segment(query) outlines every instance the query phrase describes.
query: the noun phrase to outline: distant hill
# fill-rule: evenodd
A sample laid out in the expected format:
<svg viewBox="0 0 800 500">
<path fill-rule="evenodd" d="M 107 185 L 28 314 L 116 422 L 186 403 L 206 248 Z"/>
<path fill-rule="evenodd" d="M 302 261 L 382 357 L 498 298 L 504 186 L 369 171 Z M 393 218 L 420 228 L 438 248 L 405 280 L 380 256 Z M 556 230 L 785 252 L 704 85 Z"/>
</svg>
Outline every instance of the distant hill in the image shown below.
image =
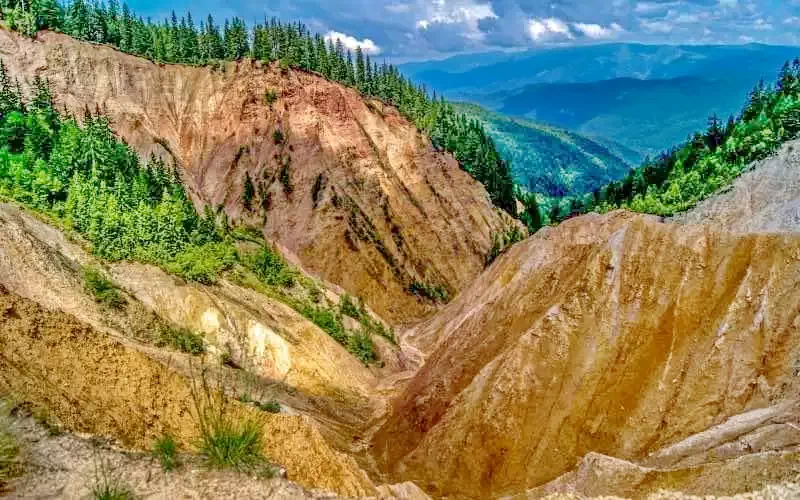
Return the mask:
<svg viewBox="0 0 800 500">
<path fill-rule="evenodd" d="M 715 113 L 725 120 L 730 114 L 738 114 L 747 93 L 760 78 L 772 81 L 783 63 L 800 55 L 800 48 L 754 44 L 735 46 L 674 46 L 630 44 L 602 44 L 589 46 L 551 48 L 512 53 L 494 52 L 400 66 L 406 74 L 452 99 L 476 103 L 502 113 L 528 118 L 591 136 L 606 137 L 644 154 L 653 154 L 684 141 L 689 134 L 704 126 L 708 116 Z"/>
<path fill-rule="evenodd" d="M 600 141 L 575 133 L 527 120 L 507 117 L 472 104 L 461 103 L 456 105 L 459 111 L 480 120 L 496 142 L 498 148 L 504 156 L 512 161 L 512 171 L 516 182 L 533 191 L 553 196 L 561 196 L 588 192 L 609 182 L 624 177 L 632 167 L 638 165 L 642 159 L 638 153 L 612 141 Z"/>
<path fill-rule="evenodd" d="M 606 137 L 645 154 L 653 154 L 684 141 L 692 131 L 704 128 L 710 115 L 716 114 L 724 120 L 730 115 L 737 115 L 753 82 L 737 78 L 713 81 L 695 77 L 681 77 L 667 80 L 641 80 L 630 78 L 621 78 L 596 82 L 556 84 L 535 84 L 512 91 L 492 94 L 483 99 L 493 108 L 508 115 L 522 116 L 589 135 Z"/>
</svg>

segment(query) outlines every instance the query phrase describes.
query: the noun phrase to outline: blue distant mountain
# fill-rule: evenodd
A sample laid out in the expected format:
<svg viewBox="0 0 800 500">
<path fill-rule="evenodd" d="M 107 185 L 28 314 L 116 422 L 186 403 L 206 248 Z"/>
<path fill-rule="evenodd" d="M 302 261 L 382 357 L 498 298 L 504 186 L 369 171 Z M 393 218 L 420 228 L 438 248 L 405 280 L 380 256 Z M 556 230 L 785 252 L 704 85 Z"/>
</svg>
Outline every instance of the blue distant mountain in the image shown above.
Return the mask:
<svg viewBox="0 0 800 500">
<path fill-rule="evenodd" d="M 533 50 L 513 53 L 496 52 L 454 57 L 446 60 L 406 64 L 400 67 L 403 72 L 451 99 L 476 103 L 508 115 L 523 117 L 597 137 L 605 137 L 644 154 L 653 154 L 683 141 L 694 131 L 705 126 L 708 116 L 715 113 L 723 119 L 740 111 L 753 84 L 762 78 L 771 83 L 785 61 L 800 56 L 800 48 L 754 44 L 731 46 L 683 46 L 628 44 L 602 44 Z"/>
</svg>

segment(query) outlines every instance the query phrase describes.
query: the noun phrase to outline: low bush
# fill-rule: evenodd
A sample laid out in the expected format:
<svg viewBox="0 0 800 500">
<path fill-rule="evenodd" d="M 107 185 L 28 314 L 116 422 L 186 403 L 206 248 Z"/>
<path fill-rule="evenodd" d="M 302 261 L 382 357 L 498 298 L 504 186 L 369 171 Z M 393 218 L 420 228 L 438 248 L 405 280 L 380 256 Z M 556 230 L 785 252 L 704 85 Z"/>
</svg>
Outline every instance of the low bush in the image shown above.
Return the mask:
<svg viewBox="0 0 800 500">
<path fill-rule="evenodd" d="M 85 267 L 82 272 L 85 290 L 94 296 L 96 301 L 113 308 L 120 308 L 125 305 L 125 301 L 118 288 L 97 269 L 90 267 Z"/>
<path fill-rule="evenodd" d="M 350 295 L 344 294 L 340 300 L 340 304 L 339 305 L 341 313 L 345 315 L 358 320 L 361 319 L 363 313 L 360 307 L 355 303 Z"/>
<path fill-rule="evenodd" d="M 246 267 L 255 273 L 265 284 L 273 286 L 290 287 L 294 285 L 298 276 L 298 271 L 291 267 L 276 251 L 264 246 L 254 253 L 245 256 L 243 260 Z"/>
<path fill-rule="evenodd" d="M 281 412 L 281 406 L 279 402 L 273 400 L 263 403 L 258 404 L 258 407 L 263 411 L 276 414 Z"/>
<path fill-rule="evenodd" d="M 181 328 L 163 327 L 160 331 L 156 346 L 161 347 L 168 346 L 186 353 L 194 355 L 200 355 L 205 353 L 205 346 L 202 336 L 187 329 Z"/>
<path fill-rule="evenodd" d="M 227 243 L 209 243 L 199 246 L 191 246 L 176 256 L 173 262 L 167 265 L 167 270 L 189 281 L 194 281 L 205 284 L 214 284 L 221 274 L 235 265 L 237 261 L 236 251 L 234 247 Z"/>
<path fill-rule="evenodd" d="M 443 286 L 437 285 L 430 285 L 419 281 L 415 281 L 408 287 L 411 293 L 423 298 L 436 302 L 447 302 L 449 299 L 449 295 L 447 291 Z"/>
</svg>

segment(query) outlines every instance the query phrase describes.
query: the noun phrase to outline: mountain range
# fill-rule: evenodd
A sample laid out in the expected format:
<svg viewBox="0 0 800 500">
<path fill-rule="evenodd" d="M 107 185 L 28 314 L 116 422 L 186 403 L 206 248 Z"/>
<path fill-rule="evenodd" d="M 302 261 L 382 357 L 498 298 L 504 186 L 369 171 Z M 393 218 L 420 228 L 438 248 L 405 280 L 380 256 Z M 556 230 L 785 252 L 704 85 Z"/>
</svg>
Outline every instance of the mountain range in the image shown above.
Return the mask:
<svg viewBox="0 0 800 500">
<path fill-rule="evenodd" d="M 723 119 L 739 113 L 754 82 L 774 80 L 783 63 L 800 55 L 800 48 L 754 44 L 735 46 L 685 46 L 622 44 L 601 44 L 597 45 L 551 48 L 508 53 L 496 52 L 404 65 L 400 68 L 405 74 L 449 98 L 479 104 L 504 114 L 531 119 L 591 136 L 610 139 L 644 155 L 654 155 L 683 141 L 693 132 L 704 127 L 709 116 L 715 114 Z"/>
</svg>

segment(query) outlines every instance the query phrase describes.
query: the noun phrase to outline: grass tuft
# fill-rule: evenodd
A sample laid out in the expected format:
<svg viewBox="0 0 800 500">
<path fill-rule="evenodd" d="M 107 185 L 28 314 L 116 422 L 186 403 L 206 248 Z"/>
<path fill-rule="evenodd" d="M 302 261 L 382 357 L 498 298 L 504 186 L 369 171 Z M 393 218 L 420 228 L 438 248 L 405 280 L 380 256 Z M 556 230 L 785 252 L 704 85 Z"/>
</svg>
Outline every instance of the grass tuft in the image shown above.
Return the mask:
<svg viewBox="0 0 800 500">
<path fill-rule="evenodd" d="M 186 353 L 194 355 L 201 355 L 205 353 L 205 347 L 202 336 L 187 329 L 181 328 L 163 327 L 159 333 L 159 337 L 155 344 L 159 347 L 168 346 Z"/>
<path fill-rule="evenodd" d="M 95 472 L 95 481 L 91 489 L 91 498 L 95 500 L 134 500 L 136 496 L 131 488 L 121 482 L 117 474 L 111 469 L 111 465 L 103 462 Z"/>
<path fill-rule="evenodd" d="M 9 409 L 6 403 L 0 402 L 0 490 L 11 479 L 17 476 L 20 472 L 20 465 L 18 461 L 19 451 L 19 446 L 16 438 L 12 431 L 12 422 Z"/>
<path fill-rule="evenodd" d="M 153 456 L 159 460 L 163 471 L 168 472 L 174 470 L 180 465 L 177 457 L 178 445 L 174 438 L 168 434 L 155 441 L 153 448 Z"/>
</svg>

